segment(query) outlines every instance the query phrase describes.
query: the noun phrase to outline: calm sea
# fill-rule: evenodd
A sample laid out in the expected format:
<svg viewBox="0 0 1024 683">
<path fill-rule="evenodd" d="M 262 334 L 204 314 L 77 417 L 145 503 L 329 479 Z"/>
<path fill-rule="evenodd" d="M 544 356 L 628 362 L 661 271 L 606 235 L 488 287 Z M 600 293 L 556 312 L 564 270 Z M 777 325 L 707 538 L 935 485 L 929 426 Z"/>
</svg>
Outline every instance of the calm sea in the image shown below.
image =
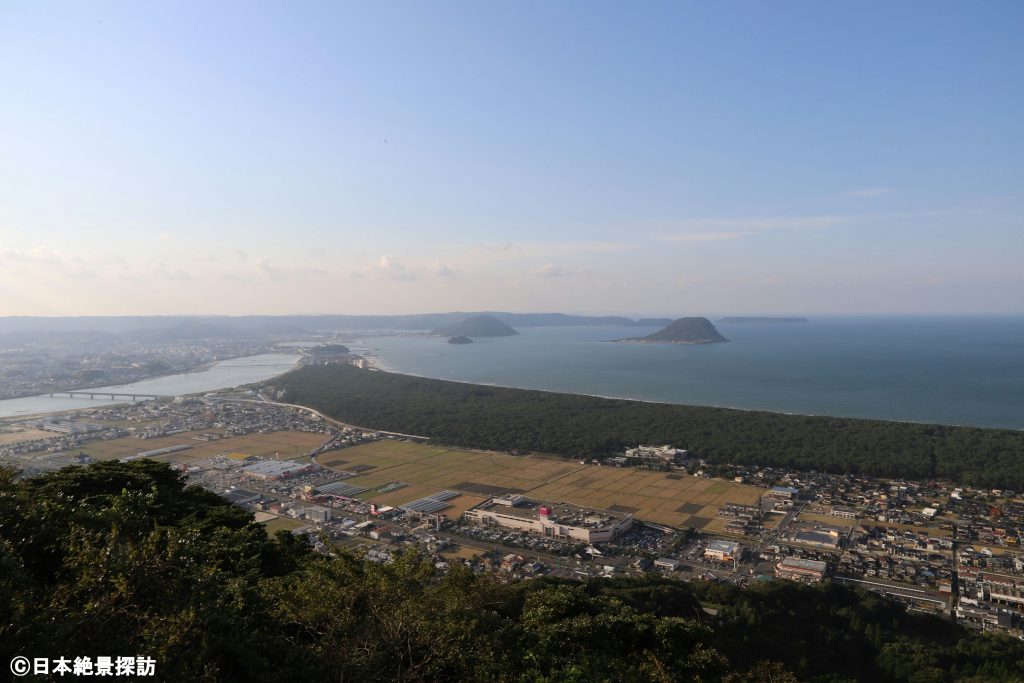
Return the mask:
<svg viewBox="0 0 1024 683">
<path fill-rule="evenodd" d="M 424 337 L 372 337 L 357 341 L 376 352 L 381 366 L 398 372 L 477 383 L 677 403 L 797 413 L 1024 429 L 1024 316 L 1011 317 L 901 318 L 820 318 L 805 324 L 715 323 L 729 343 L 706 345 L 663 345 L 609 344 L 607 340 L 648 334 L 657 328 L 579 327 L 521 328 L 519 336 L 481 340 L 469 346 L 449 345 L 445 339 Z"/>
</svg>

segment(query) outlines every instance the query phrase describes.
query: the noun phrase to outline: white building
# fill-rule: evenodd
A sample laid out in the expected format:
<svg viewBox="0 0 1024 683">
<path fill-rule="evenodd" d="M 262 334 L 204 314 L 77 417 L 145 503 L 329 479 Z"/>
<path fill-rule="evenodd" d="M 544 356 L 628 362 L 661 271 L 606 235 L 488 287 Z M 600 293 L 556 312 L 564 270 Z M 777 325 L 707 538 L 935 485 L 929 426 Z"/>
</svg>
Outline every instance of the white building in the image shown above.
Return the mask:
<svg viewBox="0 0 1024 683">
<path fill-rule="evenodd" d="M 331 509 L 326 507 L 314 505 L 307 505 L 302 510 L 306 518 L 306 519 L 320 523 L 329 522 L 331 519 Z"/>
<path fill-rule="evenodd" d="M 783 579 L 807 582 L 818 582 L 823 579 L 827 568 L 827 562 L 791 557 L 787 557 L 776 565 L 776 573 L 778 577 Z"/>
<path fill-rule="evenodd" d="M 743 549 L 741 544 L 732 541 L 714 540 L 709 544 L 704 553 L 704 557 L 721 562 L 732 562 L 739 559 L 742 555 Z"/>
<path fill-rule="evenodd" d="M 612 540 L 632 527 L 634 521 L 632 515 L 612 512 L 591 510 L 564 503 L 545 505 L 517 496 L 514 505 L 502 504 L 509 498 L 493 498 L 466 512 L 465 517 L 483 525 L 493 525 L 560 539 L 573 539 L 588 543 L 598 543 Z"/>
<path fill-rule="evenodd" d="M 688 451 L 675 448 L 669 445 L 655 446 L 642 445 L 625 450 L 625 458 L 630 462 L 641 465 L 664 465 L 668 466 L 682 463 L 688 455 Z"/>
<path fill-rule="evenodd" d="M 263 460 L 254 464 L 242 468 L 242 474 L 252 478 L 274 480 L 287 478 L 315 470 L 316 466 L 311 463 L 302 463 L 289 461 Z"/>
<path fill-rule="evenodd" d="M 830 515 L 834 517 L 849 519 L 855 519 L 858 517 L 858 513 L 856 509 L 839 506 L 832 506 L 830 510 Z"/>
</svg>

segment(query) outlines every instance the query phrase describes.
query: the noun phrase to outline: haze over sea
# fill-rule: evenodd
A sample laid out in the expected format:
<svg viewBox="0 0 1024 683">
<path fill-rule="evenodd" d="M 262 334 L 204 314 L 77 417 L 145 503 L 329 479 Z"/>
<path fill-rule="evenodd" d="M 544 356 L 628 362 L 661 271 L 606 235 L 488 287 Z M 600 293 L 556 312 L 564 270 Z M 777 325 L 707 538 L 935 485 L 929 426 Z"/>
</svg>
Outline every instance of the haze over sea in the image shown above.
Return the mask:
<svg viewBox="0 0 1024 683">
<path fill-rule="evenodd" d="M 520 328 L 516 337 L 481 339 L 471 345 L 457 346 L 435 337 L 371 337 L 358 341 L 377 352 L 380 367 L 404 373 L 467 382 L 665 402 L 806 414 L 1024 429 L 1024 317 L 854 317 L 814 318 L 806 324 L 754 323 L 714 323 L 730 343 L 699 345 L 601 343 L 608 340 L 645 335 L 658 328 L 586 327 Z"/>
</svg>

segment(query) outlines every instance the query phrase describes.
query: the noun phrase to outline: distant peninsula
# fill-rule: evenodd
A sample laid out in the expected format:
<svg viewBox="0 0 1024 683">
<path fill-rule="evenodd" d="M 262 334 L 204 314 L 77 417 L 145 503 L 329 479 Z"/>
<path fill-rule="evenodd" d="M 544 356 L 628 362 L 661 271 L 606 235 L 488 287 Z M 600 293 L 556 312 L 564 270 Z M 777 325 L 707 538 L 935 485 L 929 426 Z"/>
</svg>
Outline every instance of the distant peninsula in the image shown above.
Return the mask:
<svg viewBox="0 0 1024 683">
<path fill-rule="evenodd" d="M 510 336 L 518 334 L 516 330 L 505 323 L 490 315 L 474 315 L 454 324 L 436 329 L 431 334 L 449 337 L 468 337 L 473 338 Z"/>
<path fill-rule="evenodd" d="M 718 320 L 719 323 L 807 323 L 809 319 L 801 317 L 725 317 Z"/>
<path fill-rule="evenodd" d="M 459 345 L 470 344 L 474 343 L 471 338 L 463 335 L 460 335 L 449 338 L 447 342 L 448 344 Z"/>
<path fill-rule="evenodd" d="M 685 317 L 676 320 L 661 330 L 641 338 L 632 338 L 617 340 L 622 342 L 637 343 L 665 343 L 688 344 L 703 344 L 725 342 L 729 340 L 722 336 L 708 319 L 703 317 Z"/>
</svg>

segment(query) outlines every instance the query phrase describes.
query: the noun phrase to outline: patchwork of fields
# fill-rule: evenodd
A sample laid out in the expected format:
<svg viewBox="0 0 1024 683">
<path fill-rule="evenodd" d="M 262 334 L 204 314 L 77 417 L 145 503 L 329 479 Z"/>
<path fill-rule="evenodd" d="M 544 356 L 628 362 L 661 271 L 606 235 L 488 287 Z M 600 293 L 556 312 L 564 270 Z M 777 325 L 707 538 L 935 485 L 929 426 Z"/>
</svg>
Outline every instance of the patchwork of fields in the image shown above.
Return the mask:
<svg viewBox="0 0 1024 683">
<path fill-rule="evenodd" d="M 13 444 L 40 439 L 52 438 L 57 434 L 41 430 L 26 428 L 13 428 L 8 431 L 0 430 L 0 446 Z"/>
<path fill-rule="evenodd" d="M 585 507 L 631 513 L 640 519 L 672 526 L 687 526 L 714 531 L 725 523 L 715 517 L 720 506 L 728 502 L 753 504 L 765 489 L 719 480 L 669 473 L 581 464 L 577 461 L 444 448 L 416 443 L 383 440 L 324 454 L 318 461 L 325 467 L 359 474 L 345 482 L 370 489 L 358 497 L 364 500 L 386 505 L 401 505 L 446 489 L 463 494 L 449 501 L 453 506 L 444 512 L 453 517 L 491 496 L 504 492 L 518 492 L 543 502 L 566 502 Z M 396 481 L 407 485 L 384 493 L 379 490 Z"/>
<path fill-rule="evenodd" d="M 445 514 L 454 517 L 494 495 L 508 492 L 524 494 L 541 502 L 566 502 L 585 507 L 631 513 L 642 520 L 678 527 L 691 527 L 714 532 L 723 530 L 725 521 L 715 517 L 719 507 L 727 502 L 753 504 L 765 490 L 761 488 L 679 474 L 591 465 L 549 456 L 513 456 L 492 452 L 464 450 L 387 439 L 322 454 L 317 461 L 324 467 L 356 474 L 345 482 L 368 489 L 358 498 L 383 505 L 399 506 L 444 490 L 458 491 L 460 495 L 450 500 Z M 93 443 L 80 449 L 97 460 L 115 459 L 170 446 L 189 445 L 190 449 L 154 457 L 158 461 L 188 464 L 220 454 L 241 454 L 284 459 L 298 458 L 324 441 L 325 435 L 305 432 L 283 431 L 202 441 L 191 438 L 202 432 L 191 432 L 143 440 L 128 438 Z"/>
<path fill-rule="evenodd" d="M 297 431 L 282 431 L 263 434 L 256 433 L 207 441 L 197 440 L 191 437 L 211 431 L 205 430 L 201 432 L 190 432 L 147 439 L 125 438 L 91 443 L 79 449 L 97 460 L 112 460 L 134 455 L 141 452 L 179 445 L 190 445 L 189 449 L 165 455 L 155 456 L 155 460 L 172 463 L 190 463 L 224 453 L 240 453 L 268 458 L 290 459 L 301 456 L 325 441 L 327 437 L 322 434 Z"/>
</svg>

